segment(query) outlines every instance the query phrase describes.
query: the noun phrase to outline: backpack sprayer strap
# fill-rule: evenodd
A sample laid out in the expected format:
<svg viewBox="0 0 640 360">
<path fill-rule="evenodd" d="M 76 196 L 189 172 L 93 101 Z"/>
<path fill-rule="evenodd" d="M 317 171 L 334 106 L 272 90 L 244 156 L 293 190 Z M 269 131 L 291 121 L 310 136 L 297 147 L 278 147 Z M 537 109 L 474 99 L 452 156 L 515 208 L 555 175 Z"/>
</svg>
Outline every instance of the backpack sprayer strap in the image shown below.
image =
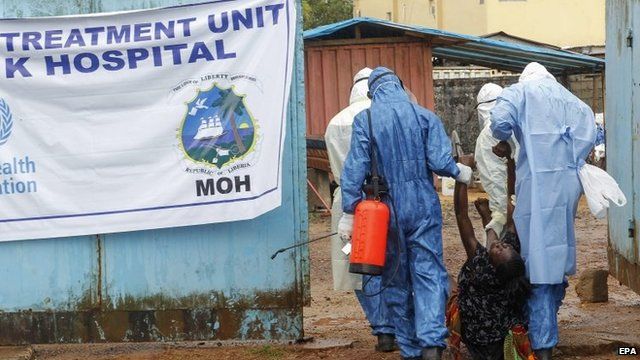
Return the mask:
<svg viewBox="0 0 640 360">
<path fill-rule="evenodd" d="M 369 129 L 369 135 L 371 143 L 370 149 L 371 169 L 371 178 L 373 189 L 373 195 L 375 199 L 380 199 L 380 179 L 378 171 L 378 162 L 376 150 L 377 145 L 375 139 L 373 135 L 372 126 L 371 113 L 370 109 L 366 109 Z"/>
<path fill-rule="evenodd" d="M 381 199 L 381 193 L 385 193 L 389 198 L 390 205 L 393 209 L 393 199 L 388 191 L 388 188 L 383 178 L 380 177 L 378 170 L 378 160 L 376 150 L 377 145 L 373 135 L 372 126 L 371 113 L 369 109 L 366 109 L 369 128 L 369 135 L 371 144 L 370 149 L 371 170 L 370 179 L 372 184 L 366 184 L 373 186 L 372 194 L 374 199 L 380 201 Z M 380 295 L 385 290 L 390 287 L 390 285 L 397 275 L 400 267 L 400 252 L 398 252 L 395 267 L 391 276 L 389 283 L 383 284 L 382 288 L 376 292 L 372 294 L 365 291 L 367 285 L 373 277 L 370 277 L 363 282 L 363 294 L 367 297 L 372 297 Z M 396 242 L 395 246 L 399 249 L 400 247 L 400 239 L 401 233 L 397 216 L 397 213 L 394 209 L 392 212 L 396 226 L 395 227 L 396 235 L 394 238 Z"/>
</svg>

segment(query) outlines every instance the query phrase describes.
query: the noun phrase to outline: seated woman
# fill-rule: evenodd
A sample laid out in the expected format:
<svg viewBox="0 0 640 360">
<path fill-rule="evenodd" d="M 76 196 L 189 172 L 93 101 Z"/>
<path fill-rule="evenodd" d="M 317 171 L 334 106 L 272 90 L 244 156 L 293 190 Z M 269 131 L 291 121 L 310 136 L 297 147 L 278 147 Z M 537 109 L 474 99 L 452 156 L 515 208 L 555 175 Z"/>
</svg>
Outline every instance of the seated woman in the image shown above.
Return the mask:
<svg viewBox="0 0 640 360">
<path fill-rule="evenodd" d="M 459 273 L 457 300 L 450 301 L 448 312 L 448 324 L 452 325 L 452 316 L 457 316 L 460 325 L 459 334 L 474 359 L 505 359 L 505 351 L 509 351 L 508 358 L 533 358 L 531 350 L 527 348 L 525 305 L 530 291 L 530 285 L 525 276 L 525 264 L 519 253 L 520 248 L 515 226 L 512 218 L 513 206 L 508 200 L 506 232 L 501 240 L 491 229 L 487 231 L 488 250 L 477 241 L 471 221 L 468 215 L 468 206 L 467 185 L 457 182 L 455 186 L 454 203 L 457 222 L 461 237 L 467 256 L 467 260 Z M 509 197 L 513 194 L 515 181 L 515 163 L 508 155 L 508 191 Z M 494 147 L 494 152 L 500 156 L 510 154 L 510 147 L 505 141 Z M 485 219 L 487 217 L 487 202 L 475 202 Z M 471 167 L 474 162 L 472 156 L 462 156 L 460 162 Z M 454 342 L 456 330 L 452 330 Z M 505 338 L 510 338 L 506 345 Z"/>
</svg>

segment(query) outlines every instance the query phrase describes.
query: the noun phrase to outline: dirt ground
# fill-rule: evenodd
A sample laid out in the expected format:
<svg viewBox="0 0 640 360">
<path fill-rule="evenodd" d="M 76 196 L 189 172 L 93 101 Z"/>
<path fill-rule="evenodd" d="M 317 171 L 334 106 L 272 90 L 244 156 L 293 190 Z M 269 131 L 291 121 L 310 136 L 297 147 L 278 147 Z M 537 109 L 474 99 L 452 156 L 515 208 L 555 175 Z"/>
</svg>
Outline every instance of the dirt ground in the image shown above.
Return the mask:
<svg viewBox="0 0 640 360">
<path fill-rule="evenodd" d="M 559 315 L 561 343 L 558 348 L 558 356 L 564 358 L 615 359 L 614 351 L 620 344 L 640 344 L 640 296 L 623 286 L 613 277 L 609 277 L 609 302 L 602 304 L 581 304 L 574 289 L 577 277 L 572 277 L 569 281 L 569 285 L 564 303 Z M 321 338 L 326 337 L 350 339 L 356 340 L 355 348 L 360 349 L 361 359 L 398 359 L 397 355 L 391 356 L 377 354 L 371 350 L 375 339 L 367 333 L 367 323 L 355 297 L 350 293 L 337 293 L 332 290 L 329 248 L 329 242 L 316 244 L 311 248 L 312 268 L 312 306 L 305 309 L 305 335 Z M 597 220 L 590 213 L 583 198 L 576 222 L 578 272 L 588 269 L 607 269 L 607 220 Z M 456 277 L 466 257 L 459 236 L 453 210 L 452 198 L 442 198 L 444 224 L 443 233 L 445 262 L 449 273 Z M 327 218 L 317 217 L 311 224 L 311 234 L 320 234 L 327 230 L 330 222 Z M 470 210 L 477 236 L 481 236 L 481 221 L 474 208 Z M 470 194 L 470 202 L 476 198 L 486 194 Z"/>
<path fill-rule="evenodd" d="M 353 293 L 332 291 L 330 252 L 329 240 L 311 244 L 311 284 L 312 298 L 311 305 L 304 309 L 305 336 L 336 343 L 352 344 L 345 347 L 318 350 L 292 346 L 268 345 L 233 347 L 219 347 L 214 343 L 191 344 L 180 347 L 164 344 L 117 344 L 37 346 L 34 347 L 36 358 L 49 360 L 96 359 L 160 359 L 164 360 L 191 359 L 361 359 L 371 360 L 399 359 L 399 353 L 381 354 L 373 351 L 374 337 L 370 335 L 368 325 Z M 609 282 L 609 302 L 602 304 L 581 304 L 574 290 L 575 277 L 570 280 L 565 302 L 560 312 L 561 341 L 556 357 L 564 359 L 616 359 L 614 351 L 618 346 L 628 344 L 640 345 L 640 297 L 610 277 Z M 606 269 L 607 228 L 606 221 L 593 219 L 585 205 L 581 204 L 576 224 L 578 243 L 578 271 L 595 268 Z M 465 257 L 456 226 L 451 198 L 443 198 L 444 227 L 443 232 L 445 261 L 450 274 L 457 276 Z M 329 232 L 330 217 L 320 214 L 312 214 L 310 221 L 310 237 Z M 480 219 L 475 210 L 471 209 L 472 219 L 480 237 Z M 472 193 L 472 199 L 479 195 Z"/>
</svg>

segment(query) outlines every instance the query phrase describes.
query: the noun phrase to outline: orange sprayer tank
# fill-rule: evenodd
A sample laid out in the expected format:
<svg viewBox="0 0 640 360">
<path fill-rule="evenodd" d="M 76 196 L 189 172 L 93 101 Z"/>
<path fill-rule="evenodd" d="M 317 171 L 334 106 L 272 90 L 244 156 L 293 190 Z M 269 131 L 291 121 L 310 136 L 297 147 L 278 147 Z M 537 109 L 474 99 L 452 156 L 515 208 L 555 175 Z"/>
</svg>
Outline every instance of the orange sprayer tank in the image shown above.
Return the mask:
<svg viewBox="0 0 640 360">
<path fill-rule="evenodd" d="M 357 206 L 355 212 L 353 230 L 349 272 L 370 275 L 381 275 L 385 264 L 387 234 L 390 216 L 390 211 L 387 205 L 380 201 L 376 200 L 363 200 Z"/>
</svg>

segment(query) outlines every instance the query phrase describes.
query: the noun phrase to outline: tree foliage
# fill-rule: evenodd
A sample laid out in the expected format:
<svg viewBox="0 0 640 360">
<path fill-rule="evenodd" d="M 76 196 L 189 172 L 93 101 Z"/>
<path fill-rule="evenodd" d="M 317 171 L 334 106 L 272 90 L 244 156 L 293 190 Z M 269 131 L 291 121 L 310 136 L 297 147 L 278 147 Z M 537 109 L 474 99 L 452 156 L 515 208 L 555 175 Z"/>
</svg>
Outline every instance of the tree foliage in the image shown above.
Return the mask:
<svg viewBox="0 0 640 360">
<path fill-rule="evenodd" d="M 352 18 L 353 14 L 353 0 L 303 0 L 302 3 L 303 10 L 304 30 Z"/>
</svg>

